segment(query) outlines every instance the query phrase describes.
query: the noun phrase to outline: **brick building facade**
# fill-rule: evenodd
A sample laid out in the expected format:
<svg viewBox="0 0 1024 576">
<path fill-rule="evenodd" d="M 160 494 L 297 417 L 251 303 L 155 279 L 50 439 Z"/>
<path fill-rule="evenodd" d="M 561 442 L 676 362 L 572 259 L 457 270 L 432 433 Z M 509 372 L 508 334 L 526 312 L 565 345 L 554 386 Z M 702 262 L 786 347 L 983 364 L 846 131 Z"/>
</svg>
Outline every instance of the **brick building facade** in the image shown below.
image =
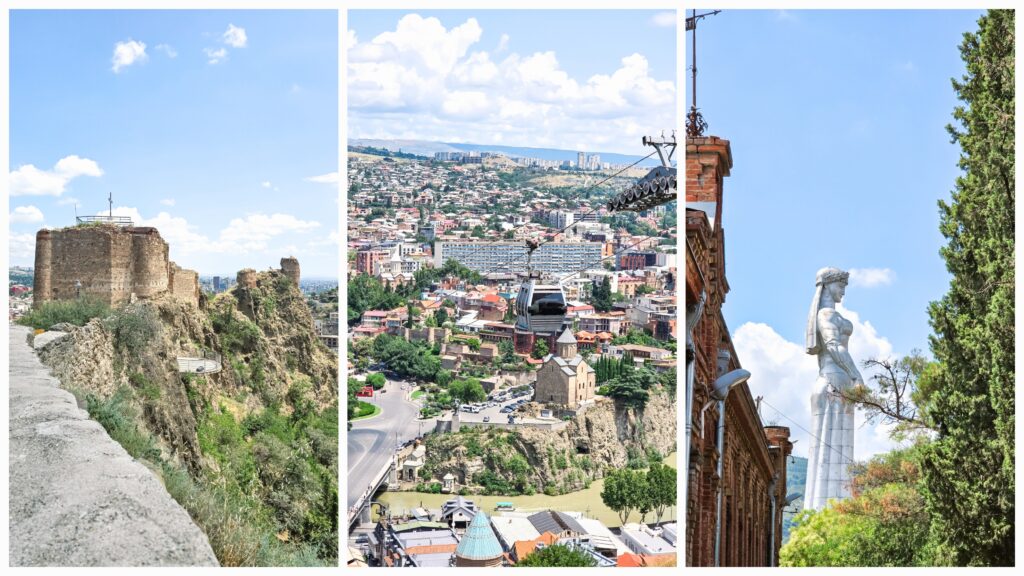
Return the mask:
<svg viewBox="0 0 1024 576">
<path fill-rule="evenodd" d="M 711 396 L 712 385 L 720 375 L 741 367 L 721 310 L 729 289 L 725 273 L 724 230 L 722 224 L 722 203 L 723 181 L 733 167 L 729 141 L 714 137 L 687 138 L 686 155 L 686 298 L 689 313 L 704 293 L 705 304 L 693 330 L 693 396 L 688 408 L 692 422 L 688 465 L 686 564 L 690 566 L 714 566 L 718 492 L 722 490 L 720 566 L 766 566 L 776 564 L 780 545 L 786 481 L 786 462 L 792 448 L 787 427 L 764 427 L 747 383 L 737 385 L 728 396 L 725 405 L 725 430 L 723 447 L 717 446 L 718 404 Z M 722 478 L 718 474 L 719 458 L 724 460 Z M 772 516 L 772 496 L 776 501 Z M 771 541 L 774 524 L 774 547 Z"/>
</svg>

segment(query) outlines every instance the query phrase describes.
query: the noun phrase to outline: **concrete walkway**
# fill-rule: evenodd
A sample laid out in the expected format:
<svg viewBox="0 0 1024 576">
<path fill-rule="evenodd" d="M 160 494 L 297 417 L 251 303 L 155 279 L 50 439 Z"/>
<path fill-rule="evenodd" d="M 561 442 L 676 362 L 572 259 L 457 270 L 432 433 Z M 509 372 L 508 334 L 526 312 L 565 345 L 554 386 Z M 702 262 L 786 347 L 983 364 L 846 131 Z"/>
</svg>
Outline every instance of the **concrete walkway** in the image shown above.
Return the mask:
<svg viewBox="0 0 1024 576">
<path fill-rule="evenodd" d="M 214 566 L 218 564 L 206 537 L 147 467 L 135 460 L 77 405 L 74 396 L 58 387 L 58 383 L 27 344 L 28 328 L 13 325 L 10 329 L 10 566 Z"/>
</svg>

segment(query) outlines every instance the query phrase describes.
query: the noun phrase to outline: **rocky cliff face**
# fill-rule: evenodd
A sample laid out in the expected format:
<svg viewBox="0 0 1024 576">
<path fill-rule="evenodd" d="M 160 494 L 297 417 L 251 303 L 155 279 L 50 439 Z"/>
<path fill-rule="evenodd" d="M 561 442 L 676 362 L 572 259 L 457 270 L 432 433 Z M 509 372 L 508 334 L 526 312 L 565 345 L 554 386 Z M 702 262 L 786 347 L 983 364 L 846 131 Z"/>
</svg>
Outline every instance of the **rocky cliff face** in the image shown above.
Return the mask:
<svg viewBox="0 0 1024 576">
<path fill-rule="evenodd" d="M 603 477 L 608 469 L 624 468 L 631 458 L 643 458 L 650 448 L 665 456 L 675 450 L 677 412 L 675 402 L 666 392 L 654 389 L 644 410 L 627 409 L 607 398 L 602 398 L 583 414 L 577 416 L 562 430 L 554 431 L 523 427 L 512 430 L 463 429 L 460 433 L 432 435 L 427 440 L 427 468 L 436 479 L 450 472 L 456 476 L 461 484 L 475 484 L 474 477 L 486 470 L 493 470 L 516 491 L 525 492 L 531 490 L 563 493 L 582 489 L 592 480 Z"/>
<path fill-rule="evenodd" d="M 155 436 L 164 455 L 196 472 L 205 466 L 198 439 L 196 416 L 201 405 L 227 404 L 239 419 L 274 402 L 282 405 L 286 411 L 297 402 L 309 402 L 321 408 L 333 404 L 337 397 L 337 357 L 318 341 L 308 307 L 297 287 L 278 271 L 258 273 L 256 286 L 218 295 L 211 303 L 202 298 L 199 307 L 171 297 L 135 303 L 105 319 L 94 319 L 83 327 L 61 326 L 69 335 L 39 349 L 40 356 L 66 388 L 106 398 L 125 386 L 133 389 L 141 411 L 144 426 Z M 223 368 L 220 372 L 184 375 L 179 372 L 178 358 L 199 357 L 206 353 L 220 354 Z"/>
</svg>

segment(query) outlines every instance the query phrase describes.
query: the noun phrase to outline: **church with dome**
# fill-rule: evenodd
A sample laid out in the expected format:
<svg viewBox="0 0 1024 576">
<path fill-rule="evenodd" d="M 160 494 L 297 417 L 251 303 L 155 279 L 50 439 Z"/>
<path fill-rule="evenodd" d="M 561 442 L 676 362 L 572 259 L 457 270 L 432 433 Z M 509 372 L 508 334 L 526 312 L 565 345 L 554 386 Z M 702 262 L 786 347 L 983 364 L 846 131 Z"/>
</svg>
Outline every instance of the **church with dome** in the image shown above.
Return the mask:
<svg viewBox="0 0 1024 576">
<path fill-rule="evenodd" d="M 534 401 L 556 409 L 575 410 L 594 401 L 596 389 L 596 372 L 578 352 L 576 339 L 570 329 L 566 328 L 557 340 L 555 352 L 546 356 L 543 360 L 543 364 L 537 373 Z"/>
</svg>

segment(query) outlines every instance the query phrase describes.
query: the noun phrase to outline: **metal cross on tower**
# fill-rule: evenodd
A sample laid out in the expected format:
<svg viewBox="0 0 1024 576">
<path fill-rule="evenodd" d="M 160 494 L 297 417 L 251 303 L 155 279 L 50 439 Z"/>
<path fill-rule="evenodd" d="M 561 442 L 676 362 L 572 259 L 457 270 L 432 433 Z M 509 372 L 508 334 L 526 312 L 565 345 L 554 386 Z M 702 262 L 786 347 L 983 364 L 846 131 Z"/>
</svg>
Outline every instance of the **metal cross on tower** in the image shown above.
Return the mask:
<svg viewBox="0 0 1024 576">
<path fill-rule="evenodd" d="M 691 90 L 692 98 L 692 104 L 686 119 L 687 137 L 698 137 L 702 136 L 707 124 L 697 107 L 697 85 L 696 80 L 697 76 L 696 53 L 696 36 L 697 22 L 701 19 L 718 14 L 722 10 L 716 10 L 697 15 L 696 10 L 692 10 L 691 16 L 686 19 L 685 28 L 688 31 L 692 31 L 692 43 L 691 54 L 692 64 L 690 65 L 692 86 Z"/>
</svg>

